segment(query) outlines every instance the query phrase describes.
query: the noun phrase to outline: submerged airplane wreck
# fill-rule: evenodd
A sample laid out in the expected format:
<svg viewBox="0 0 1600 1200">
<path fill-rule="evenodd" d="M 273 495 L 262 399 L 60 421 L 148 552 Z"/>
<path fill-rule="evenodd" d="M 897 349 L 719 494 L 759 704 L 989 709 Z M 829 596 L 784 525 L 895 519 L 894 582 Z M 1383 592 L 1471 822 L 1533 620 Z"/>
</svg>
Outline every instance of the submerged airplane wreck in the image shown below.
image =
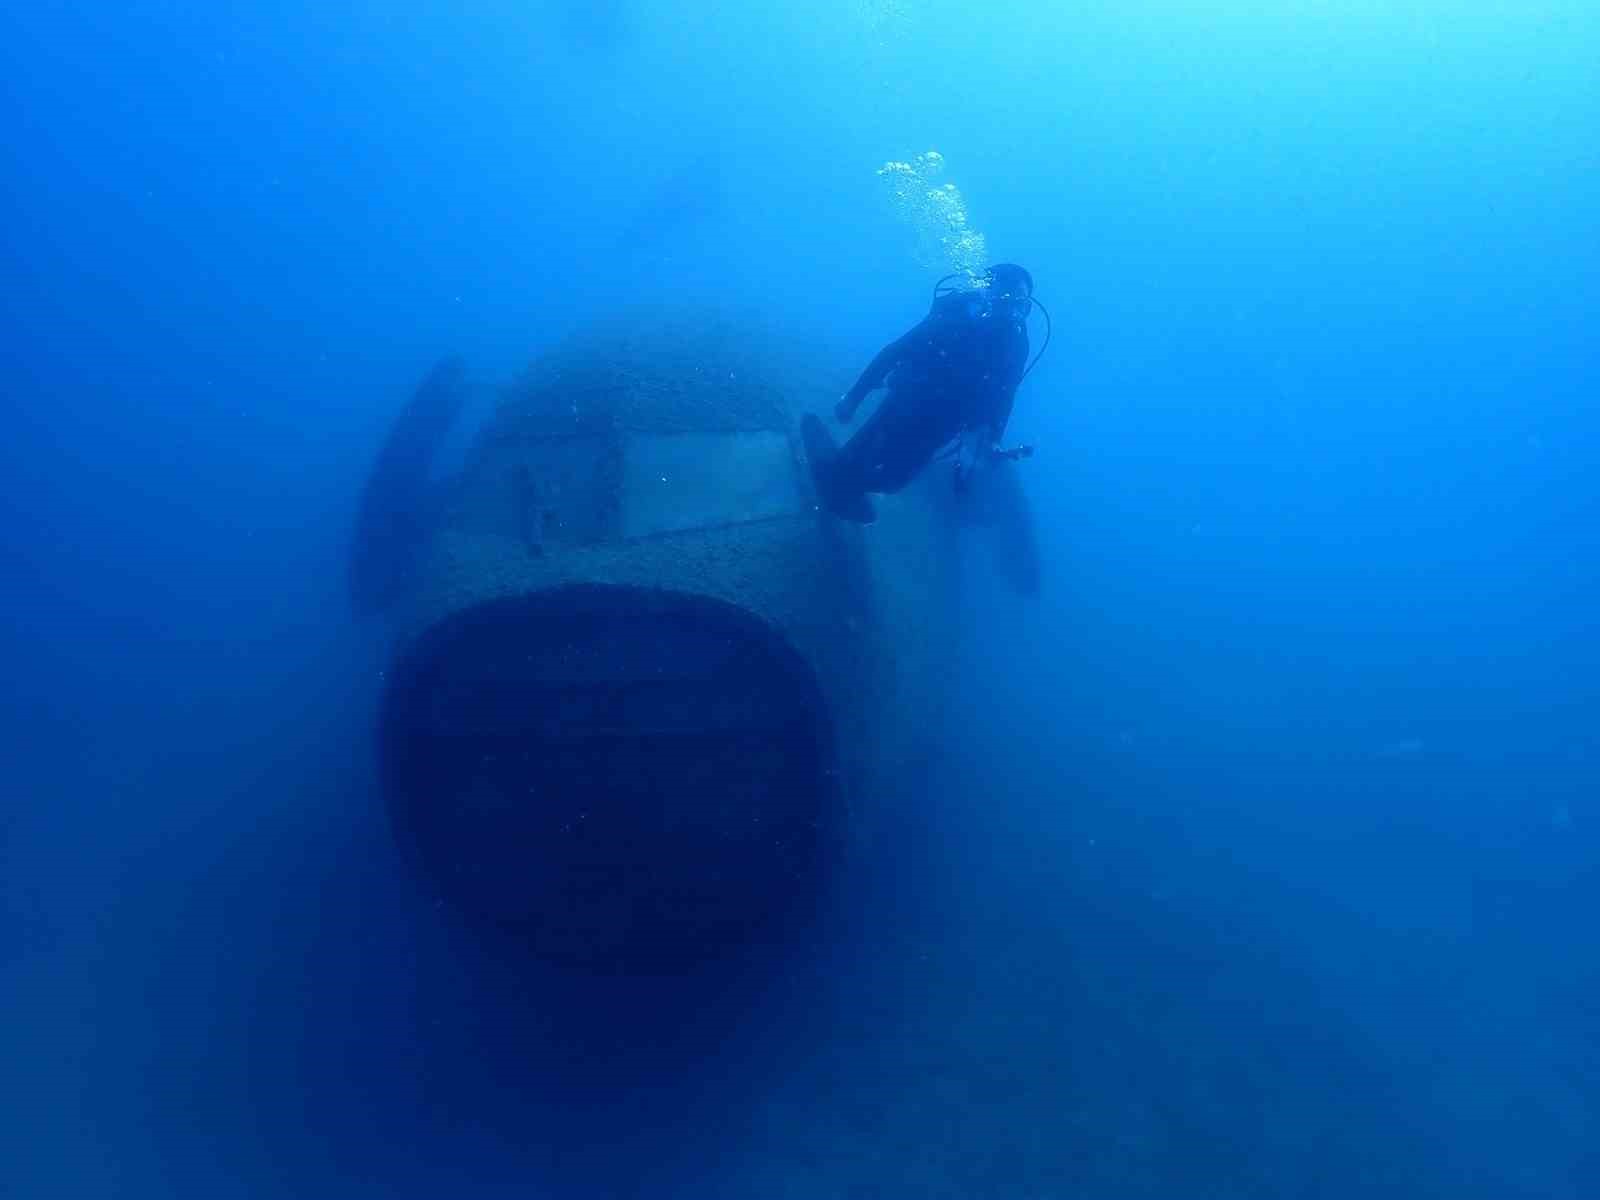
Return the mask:
<svg viewBox="0 0 1600 1200">
<path fill-rule="evenodd" d="M 711 316 L 686 315 L 595 326 L 543 356 L 508 387 L 457 475 L 425 502 L 407 494 L 427 486 L 416 438 L 432 434 L 462 376 L 450 363 L 435 370 L 396 425 L 359 518 L 352 561 L 352 593 L 364 609 L 385 597 L 396 642 L 377 721 L 380 780 L 398 841 L 409 862 L 464 914 L 516 932 L 540 957 L 586 965 L 679 967 L 772 936 L 814 909 L 847 850 L 882 814 L 873 809 L 938 734 L 959 607 L 948 514 L 913 491 L 891 499 L 871 529 L 843 525 L 816 509 L 796 430 L 800 413 L 828 407 L 842 388 L 800 345 Z"/>
</svg>

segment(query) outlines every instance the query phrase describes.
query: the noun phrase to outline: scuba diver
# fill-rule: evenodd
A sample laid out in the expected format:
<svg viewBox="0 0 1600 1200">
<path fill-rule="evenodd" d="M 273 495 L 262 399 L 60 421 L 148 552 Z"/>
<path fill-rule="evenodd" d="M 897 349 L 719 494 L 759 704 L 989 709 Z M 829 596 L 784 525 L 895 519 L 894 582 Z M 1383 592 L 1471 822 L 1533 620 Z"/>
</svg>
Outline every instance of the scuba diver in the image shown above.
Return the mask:
<svg viewBox="0 0 1600 1200">
<path fill-rule="evenodd" d="M 1028 361 L 1027 319 L 1034 304 L 1032 276 L 1017 264 L 1001 263 L 990 267 L 977 288 L 961 290 L 949 285 L 955 274 L 936 283 L 931 311 L 916 327 L 881 350 L 833 410 L 839 421 L 849 422 L 869 392 L 886 386 L 886 396 L 860 429 L 842 447 L 835 444 L 816 415 L 807 414 L 800 425 L 816 491 L 823 506 L 840 518 L 870 524 L 876 515 L 867 493 L 895 493 L 912 481 L 936 457 L 954 457 L 954 488 L 964 492 L 979 465 L 995 458 L 1027 458 L 1032 447 L 1001 448 L 999 443 L 1011 415 L 1016 389 L 1039 358 Z"/>
</svg>

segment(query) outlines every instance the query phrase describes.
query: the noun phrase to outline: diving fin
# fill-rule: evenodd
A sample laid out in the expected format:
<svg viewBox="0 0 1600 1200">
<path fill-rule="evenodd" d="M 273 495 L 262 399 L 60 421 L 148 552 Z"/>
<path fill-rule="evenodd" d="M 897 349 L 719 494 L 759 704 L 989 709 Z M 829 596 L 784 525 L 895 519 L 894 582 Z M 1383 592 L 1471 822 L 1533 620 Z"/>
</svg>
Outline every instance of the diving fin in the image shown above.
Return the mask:
<svg viewBox="0 0 1600 1200">
<path fill-rule="evenodd" d="M 833 468 L 839 452 L 838 447 L 818 417 L 808 413 L 802 417 L 800 428 L 804 447 L 817 497 L 824 508 L 840 518 L 866 525 L 875 521 L 875 510 L 866 493 L 844 487 L 834 476 Z"/>
</svg>

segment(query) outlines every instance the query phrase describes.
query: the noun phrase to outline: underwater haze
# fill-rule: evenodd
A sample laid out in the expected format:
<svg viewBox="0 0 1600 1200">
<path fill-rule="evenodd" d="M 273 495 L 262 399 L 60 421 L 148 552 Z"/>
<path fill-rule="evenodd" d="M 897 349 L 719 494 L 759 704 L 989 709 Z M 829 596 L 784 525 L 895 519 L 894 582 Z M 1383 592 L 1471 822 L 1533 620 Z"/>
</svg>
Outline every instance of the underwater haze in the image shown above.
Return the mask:
<svg viewBox="0 0 1600 1200">
<path fill-rule="evenodd" d="M 1093 0 L 1079 4 L 864 0 L 127 4 L 8 4 L 0 15 L 4 420 L 0 449 L 5 781 L 0 823 L 0 1194 L 8 1197 L 935 1198 L 1310 1197 L 1587 1200 L 1600 1194 L 1600 225 L 1600 9 L 1580 0 Z M 462 938 L 397 853 L 377 784 L 373 729 L 392 633 L 350 612 L 347 555 L 364 484 L 396 414 L 434 362 L 460 354 L 473 382 L 464 441 L 506 379 L 592 321 L 672 305 L 750 314 L 806 339 L 847 379 L 924 314 L 936 279 L 1001 259 L 1027 265 L 1053 324 L 1048 348 L 1019 391 L 1008 439 L 1037 447 L 1017 469 L 1036 521 L 1041 587 L 1018 596 L 978 547 L 962 547 L 967 630 L 948 651 L 959 720 L 896 792 L 889 835 L 852 862 L 828 934 L 759 980 L 730 972 L 653 1042 L 626 1037 L 641 1012 L 671 1003 L 639 988 L 582 1028 L 521 967 Z"/>
</svg>

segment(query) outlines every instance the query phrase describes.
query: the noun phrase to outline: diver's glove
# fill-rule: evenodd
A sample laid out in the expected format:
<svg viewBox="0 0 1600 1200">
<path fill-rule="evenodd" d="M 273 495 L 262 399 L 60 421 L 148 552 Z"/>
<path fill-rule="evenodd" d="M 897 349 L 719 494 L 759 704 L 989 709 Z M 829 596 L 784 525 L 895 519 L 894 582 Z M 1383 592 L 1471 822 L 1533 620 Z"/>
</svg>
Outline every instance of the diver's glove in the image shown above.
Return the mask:
<svg viewBox="0 0 1600 1200">
<path fill-rule="evenodd" d="M 1024 444 L 1008 448 L 1003 447 L 980 434 L 969 433 L 961 438 L 956 449 L 953 484 L 956 493 L 963 493 L 968 489 L 972 475 L 985 461 L 1015 461 L 1031 457 L 1034 451 L 1034 446 Z"/>
</svg>

